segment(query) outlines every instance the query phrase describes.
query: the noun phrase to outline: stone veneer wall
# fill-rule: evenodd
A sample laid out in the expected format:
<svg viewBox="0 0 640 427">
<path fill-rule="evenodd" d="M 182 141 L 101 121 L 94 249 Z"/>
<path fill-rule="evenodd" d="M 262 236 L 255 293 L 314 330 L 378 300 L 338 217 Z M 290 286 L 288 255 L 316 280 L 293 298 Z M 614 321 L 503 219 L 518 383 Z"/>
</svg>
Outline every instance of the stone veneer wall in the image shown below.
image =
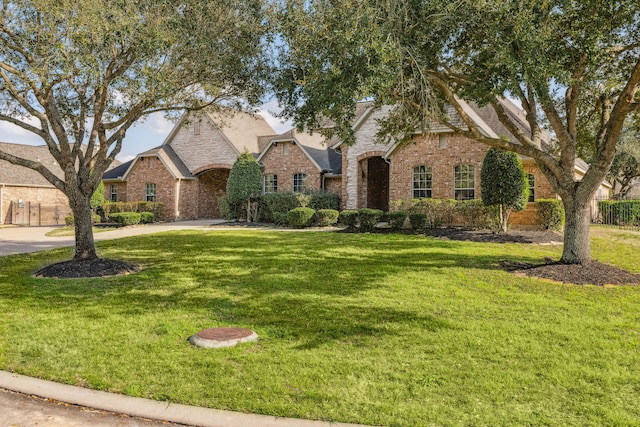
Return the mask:
<svg viewBox="0 0 640 427">
<path fill-rule="evenodd" d="M 293 175 L 299 173 L 304 173 L 307 175 L 305 185 L 306 189 L 311 190 L 321 190 L 321 175 L 319 170 L 298 145 L 290 142 L 279 142 L 271 147 L 261 159 L 263 166 L 263 175 L 270 174 L 277 174 L 278 183 L 278 191 L 292 191 L 293 187 Z M 283 145 L 288 144 L 288 154 L 283 154 Z"/>
</svg>

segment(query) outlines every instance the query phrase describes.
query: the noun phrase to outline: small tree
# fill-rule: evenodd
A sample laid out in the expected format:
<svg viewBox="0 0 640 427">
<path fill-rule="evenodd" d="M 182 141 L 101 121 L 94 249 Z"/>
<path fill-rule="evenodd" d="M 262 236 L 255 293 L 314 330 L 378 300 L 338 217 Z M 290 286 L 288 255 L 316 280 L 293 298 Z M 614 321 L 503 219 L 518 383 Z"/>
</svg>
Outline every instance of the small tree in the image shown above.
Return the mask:
<svg viewBox="0 0 640 427">
<path fill-rule="evenodd" d="M 254 200 L 261 194 L 262 186 L 262 174 L 261 169 L 256 159 L 249 153 L 245 151 L 236 161 L 231 170 L 227 183 L 227 196 L 229 204 L 237 210 L 240 206 L 245 205 L 247 212 L 247 222 L 251 222 L 258 218 L 257 205 Z"/>
<path fill-rule="evenodd" d="M 500 225 L 499 231 L 507 231 L 507 223 L 511 211 L 519 211 L 525 208 L 529 195 L 528 181 L 519 156 L 515 153 L 491 148 L 487 153 L 482 165 L 481 176 L 482 199 L 484 204 L 488 206 L 499 206 L 500 211 L 499 215 Z"/>
</svg>

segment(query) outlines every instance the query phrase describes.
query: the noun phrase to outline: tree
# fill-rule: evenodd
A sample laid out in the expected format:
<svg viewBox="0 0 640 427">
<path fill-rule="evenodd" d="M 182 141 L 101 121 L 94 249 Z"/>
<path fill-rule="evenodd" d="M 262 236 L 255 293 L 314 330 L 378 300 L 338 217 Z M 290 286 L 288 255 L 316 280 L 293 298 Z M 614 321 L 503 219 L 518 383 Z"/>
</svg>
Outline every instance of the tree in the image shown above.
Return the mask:
<svg viewBox="0 0 640 427">
<path fill-rule="evenodd" d="M 274 84 L 287 116 L 293 117 L 301 126 L 317 127 L 321 117 L 328 117 L 338 122 L 333 131 L 347 141 L 353 140 L 348 124 L 354 113 L 354 101 L 365 98 L 393 106 L 392 113 L 382 123 L 381 130 L 389 137 L 407 141 L 417 129 L 427 129 L 430 123 L 439 122 L 457 133 L 493 147 L 533 158 L 564 204 L 566 220 L 562 261 L 566 263 L 582 263 L 590 260 L 589 227 L 589 203 L 610 169 L 625 119 L 640 110 L 637 94 L 640 80 L 640 3 L 634 0 L 609 1 L 537 0 L 526 1 L 466 0 L 447 2 L 432 0 L 290 0 L 281 2 L 278 23 L 283 45 L 278 58 L 280 69 Z M 492 107 L 501 122 L 516 139 L 483 135 L 464 108 L 461 99 Z M 577 177 L 574 170 L 578 150 L 587 144 L 594 156 L 585 176 Z M 515 117 L 506 110 L 500 99 L 508 97 L 518 99 L 526 115 L 524 120 Z M 553 142 L 544 141 L 545 129 L 553 134 Z M 451 108 L 457 112 L 455 116 L 447 113 Z M 588 126 L 596 131 L 583 132 Z"/>
<path fill-rule="evenodd" d="M 634 185 L 640 178 L 640 136 L 639 132 L 631 133 L 626 132 L 618 145 L 612 166 L 607 177 L 612 184 L 615 198 L 625 198 Z"/>
<path fill-rule="evenodd" d="M 511 211 L 522 211 L 526 206 L 529 195 L 529 187 L 527 178 L 519 156 L 515 153 L 490 148 L 483 161 L 481 172 L 482 201 L 486 206 L 499 206 L 500 226 L 500 231 L 507 232 L 508 219 Z"/>
<path fill-rule="evenodd" d="M 223 2 L 200 0 L 105 2 L 98 0 L 0 0 L 0 118 L 42 138 L 65 175 L 57 176 L 43 163 L 17 157 L 0 151 L 0 159 L 35 170 L 67 196 L 75 219 L 75 261 L 97 258 L 92 234 L 90 200 L 105 171 L 119 153 L 127 130 L 135 123 L 153 112 L 164 111 L 174 115 L 183 110 L 195 110 L 222 104 L 235 107 L 258 102 L 262 91 L 260 75 L 263 70 L 262 39 L 264 33 L 262 5 L 259 0 L 231 0 Z"/>
<path fill-rule="evenodd" d="M 247 213 L 247 223 L 257 219 L 258 215 L 257 210 L 252 208 L 256 197 L 260 195 L 262 190 L 262 172 L 260 166 L 254 156 L 245 151 L 235 162 L 230 172 L 227 182 L 227 197 L 229 204 L 236 209 L 245 204 Z"/>
</svg>

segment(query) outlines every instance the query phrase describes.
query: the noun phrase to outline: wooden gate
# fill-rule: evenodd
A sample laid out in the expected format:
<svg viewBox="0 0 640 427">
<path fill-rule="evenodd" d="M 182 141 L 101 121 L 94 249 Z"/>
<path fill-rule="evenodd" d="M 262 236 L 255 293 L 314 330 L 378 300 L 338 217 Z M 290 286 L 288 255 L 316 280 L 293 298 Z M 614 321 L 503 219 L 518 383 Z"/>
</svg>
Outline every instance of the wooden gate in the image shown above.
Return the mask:
<svg viewBox="0 0 640 427">
<path fill-rule="evenodd" d="M 59 206 L 44 206 L 40 203 L 35 203 L 28 201 L 15 201 L 11 203 L 11 223 L 15 225 L 33 226 L 56 225 L 64 223 Z"/>
</svg>

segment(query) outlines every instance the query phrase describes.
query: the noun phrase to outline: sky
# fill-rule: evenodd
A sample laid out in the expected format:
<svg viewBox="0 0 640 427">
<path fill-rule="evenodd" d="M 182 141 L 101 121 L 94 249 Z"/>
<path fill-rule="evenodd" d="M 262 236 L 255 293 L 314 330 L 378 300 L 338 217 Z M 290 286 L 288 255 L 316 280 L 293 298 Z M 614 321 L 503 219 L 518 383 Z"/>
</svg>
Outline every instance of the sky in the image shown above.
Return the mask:
<svg viewBox="0 0 640 427">
<path fill-rule="evenodd" d="M 129 129 L 124 139 L 121 152 L 117 157 L 118 161 L 125 162 L 134 158 L 137 154 L 158 146 L 162 144 L 171 130 L 175 125 L 175 123 L 164 118 L 163 113 L 157 113 L 150 116 L 144 121 L 135 125 Z M 44 141 L 39 137 L 15 125 L 0 120 L 0 142 L 14 143 L 30 145 L 44 145 Z M 281 133 L 289 129 L 293 126 L 291 122 L 282 122 L 282 120 L 275 117 L 270 113 L 280 111 L 276 99 L 264 104 L 260 107 L 259 112 L 271 126 L 276 133 Z"/>
</svg>

